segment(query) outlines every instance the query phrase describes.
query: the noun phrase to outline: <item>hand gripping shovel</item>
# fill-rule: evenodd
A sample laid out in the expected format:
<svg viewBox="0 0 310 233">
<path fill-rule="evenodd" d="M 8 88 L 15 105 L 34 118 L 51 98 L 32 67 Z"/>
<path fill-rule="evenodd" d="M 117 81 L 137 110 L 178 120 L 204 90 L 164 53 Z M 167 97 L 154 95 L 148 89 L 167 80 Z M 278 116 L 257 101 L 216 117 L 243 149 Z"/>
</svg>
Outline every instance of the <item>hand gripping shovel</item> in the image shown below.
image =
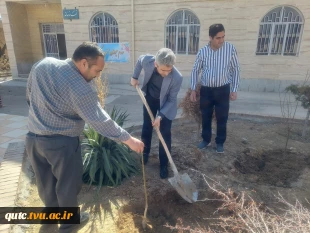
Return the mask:
<svg viewBox="0 0 310 233">
<path fill-rule="evenodd" d="M 167 179 L 170 183 L 176 190 L 183 199 L 190 203 L 196 202 L 198 197 L 198 191 L 195 185 L 187 173 L 181 175 L 179 174 L 170 154 L 170 153 L 158 127 L 155 127 L 158 137 L 162 144 L 164 148 L 174 174 L 174 177 Z M 137 84 L 136 88 L 147 110 L 152 121 L 154 121 L 154 117 L 151 111 L 141 90 L 139 86 Z"/>
</svg>

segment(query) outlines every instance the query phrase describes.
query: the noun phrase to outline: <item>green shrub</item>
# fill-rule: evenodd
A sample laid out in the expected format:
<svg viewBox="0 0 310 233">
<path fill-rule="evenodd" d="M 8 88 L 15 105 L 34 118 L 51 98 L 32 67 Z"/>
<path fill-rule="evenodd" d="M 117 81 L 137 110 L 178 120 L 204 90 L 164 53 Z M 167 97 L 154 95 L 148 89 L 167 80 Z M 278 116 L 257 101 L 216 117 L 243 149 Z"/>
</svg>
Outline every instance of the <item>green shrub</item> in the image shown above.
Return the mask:
<svg viewBox="0 0 310 233">
<path fill-rule="evenodd" d="M 108 138 L 103 136 L 90 127 L 89 127 L 83 131 L 85 138 L 82 144 L 85 149 L 83 151 L 83 180 L 85 183 L 97 185 L 101 187 L 102 185 L 113 186 L 119 185 L 124 178 L 127 178 L 131 175 L 137 173 L 139 169 L 137 160 L 136 160 L 133 152 L 124 144 L 116 142 Z M 118 125 L 122 126 L 129 116 L 126 112 L 122 112 L 114 107 L 110 115 L 110 116 Z"/>
</svg>

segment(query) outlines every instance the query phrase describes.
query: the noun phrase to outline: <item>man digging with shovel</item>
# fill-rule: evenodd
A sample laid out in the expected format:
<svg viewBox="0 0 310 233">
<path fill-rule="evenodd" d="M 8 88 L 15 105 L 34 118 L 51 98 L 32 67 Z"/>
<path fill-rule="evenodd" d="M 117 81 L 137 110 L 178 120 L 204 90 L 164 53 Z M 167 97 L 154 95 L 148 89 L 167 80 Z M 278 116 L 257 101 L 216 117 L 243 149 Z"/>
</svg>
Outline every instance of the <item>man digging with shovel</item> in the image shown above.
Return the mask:
<svg viewBox="0 0 310 233">
<path fill-rule="evenodd" d="M 153 127 L 159 127 L 164 140 L 170 152 L 171 150 L 171 130 L 172 120 L 176 117 L 177 111 L 177 96 L 181 86 L 183 78 L 181 74 L 174 66 L 176 57 L 172 50 L 166 48 L 162 48 L 157 52 L 156 56 L 150 55 L 149 54 L 140 56 L 136 64 L 133 75 L 131 79 L 131 85 L 135 87 L 139 84 L 138 78 L 143 68 L 144 74 L 144 79 L 142 87 L 142 90 L 145 94 L 146 100 L 154 116 L 156 117 L 153 123 L 144 105 L 143 110 L 143 125 L 141 138 L 144 143 L 144 148 L 143 152 L 144 164 L 147 164 L 151 146 L 152 135 Z M 160 178 L 164 179 L 168 177 L 168 168 L 167 170 L 168 160 L 167 155 L 161 142 L 159 142 Z"/>
<path fill-rule="evenodd" d="M 72 59 L 60 60 L 53 58 L 45 58 L 34 65 L 29 76 L 26 95 L 29 106 L 28 128 L 29 132 L 26 137 L 26 150 L 35 173 L 39 195 L 46 207 L 78 207 L 78 195 L 82 186 L 83 167 L 79 137 L 83 130 L 86 122 L 101 134 L 115 140 L 121 141 L 137 153 L 141 153 L 144 147 L 141 141 L 133 137 L 125 130 L 115 123 L 100 105 L 97 93 L 93 87 L 93 79 L 100 76 L 105 64 L 103 52 L 97 44 L 92 42 L 84 42 L 74 51 Z M 78 229 L 80 225 L 68 224 L 60 224 L 59 233 L 68 233 Z M 80 223 L 86 223 L 90 215 L 85 212 L 80 212 Z M 47 223 L 40 228 L 40 232 L 47 232 L 51 229 Z M 56 224 L 52 227 L 58 228 Z"/>
</svg>

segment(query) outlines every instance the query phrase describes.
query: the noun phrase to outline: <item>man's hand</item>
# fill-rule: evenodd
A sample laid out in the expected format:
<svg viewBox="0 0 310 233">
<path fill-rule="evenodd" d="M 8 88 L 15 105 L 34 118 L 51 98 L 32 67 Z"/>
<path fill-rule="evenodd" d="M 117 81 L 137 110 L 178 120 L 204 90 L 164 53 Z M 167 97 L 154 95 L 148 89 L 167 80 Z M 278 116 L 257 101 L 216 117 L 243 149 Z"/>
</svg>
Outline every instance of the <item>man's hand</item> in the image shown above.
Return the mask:
<svg viewBox="0 0 310 233">
<path fill-rule="evenodd" d="M 196 102 L 196 91 L 192 90 L 190 97 L 190 99 L 192 102 Z"/>
<path fill-rule="evenodd" d="M 129 146 L 132 150 L 138 153 L 142 153 L 144 148 L 144 143 L 138 139 L 131 136 L 130 137 L 127 141 L 122 142 Z"/>
<path fill-rule="evenodd" d="M 152 122 L 153 127 L 157 127 L 160 128 L 160 124 L 161 118 L 160 117 L 156 117 L 154 121 L 155 122 Z"/>
<path fill-rule="evenodd" d="M 138 85 L 139 85 L 139 81 L 137 79 L 131 78 L 131 85 L 135 87 Z"/>
<path fill-rule="evenodd" d="M 230 100 L 234 101 L 235 100 L 237 99 L 237 92 L 231 92 L 230 95 Z"/>
</svg>

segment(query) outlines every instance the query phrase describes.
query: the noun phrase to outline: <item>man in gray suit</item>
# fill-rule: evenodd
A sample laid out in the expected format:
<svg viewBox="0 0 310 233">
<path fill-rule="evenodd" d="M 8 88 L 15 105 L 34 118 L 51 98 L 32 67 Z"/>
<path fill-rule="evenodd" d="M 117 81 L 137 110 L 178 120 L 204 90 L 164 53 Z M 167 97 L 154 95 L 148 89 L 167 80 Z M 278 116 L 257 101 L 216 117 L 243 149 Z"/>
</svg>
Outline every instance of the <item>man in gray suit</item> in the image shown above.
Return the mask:
<svg viewBox="0 0 310 233">
<path fill-rule="evenodd" d="M 143 55 L 139 57 L 135 67 L 134 73 L 131 79 L 131 85 L 135 86 L 139 85 L 138 78 L 143 68 L 144 72 L 144 79 L 142 87 L 142 91 L 145 93 L 147 102 L 154 116 L 156 116 L 155 121 L 152 122 L 144 105 L 143 109 L 143 117 L 144 119 L 141 138 L 145 145 L 143 153 L 145 165 L 148 161 L 151 145 L 152 133 L 153 127 L 159 127 L 162 135 L 170 152 L 171 150 L 171 130 L 172 120 L 176 117 L 177 111 L 177 95 L 181 86 L 183 78 L 181 74 L 174 66 L 176 59 L 176 57 L 172 50 L 166 48 L 162 48 L 157 52 L 156 56 L 150 55 Z M 168 163 L 168 159 L 164 149 L 161 143 L 159 143 L 160 175 L 162 179 L 168 178 L 168 171 L 167 167 Z"/>
</svg>

